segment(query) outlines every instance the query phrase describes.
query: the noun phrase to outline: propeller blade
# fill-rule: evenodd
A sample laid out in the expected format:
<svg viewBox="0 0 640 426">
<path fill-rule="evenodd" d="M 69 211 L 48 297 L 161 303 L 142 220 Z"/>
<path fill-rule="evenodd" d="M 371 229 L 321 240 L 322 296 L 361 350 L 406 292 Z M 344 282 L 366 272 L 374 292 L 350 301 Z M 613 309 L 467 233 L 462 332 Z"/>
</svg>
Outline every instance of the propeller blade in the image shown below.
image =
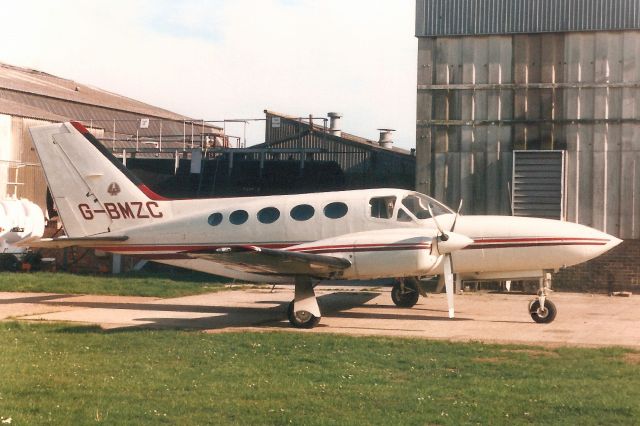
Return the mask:
<svg viewBox="0 0 640 426">
<path fill-rule="evenodd" d="M 461 197 L 460 201 L 459 206 L 457 210 L 456 215 L 452 224 L 450 231 L 453 232 L 455 229 L 456 224 L 458 216 L 459 216 L 463 205 L 463 200 Z"/>
<path fill-rule="evenodd" d="M 451 258 L 451 254 L 446 254 L 444 260 L 444 273 L 445 285 L 448 307 L 449 318 L 454 318 L 454 280 L 452 270 Z"/>
<path fill-rule="evenodd" d="M 429 203 L 427 201 L 427 208 L 437 228 L 440 233 L 439 240 L 443 241 L 447 241 L 448 237 L 443 230 L 436 218 Z"/>
</svg>

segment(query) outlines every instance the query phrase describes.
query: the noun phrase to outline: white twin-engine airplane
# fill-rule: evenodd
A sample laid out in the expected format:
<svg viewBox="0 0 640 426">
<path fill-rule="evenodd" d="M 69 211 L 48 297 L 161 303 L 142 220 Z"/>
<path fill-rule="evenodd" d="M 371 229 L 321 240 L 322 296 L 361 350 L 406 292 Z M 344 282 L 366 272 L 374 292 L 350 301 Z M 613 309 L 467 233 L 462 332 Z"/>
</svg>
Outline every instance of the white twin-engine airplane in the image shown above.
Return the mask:
<svg viewBox="0 0 640 426">
<path fill-rule="evenodd" d="M 29 244 L 50 247 L 79 246 L 146 258 L 158 262 L 252 282 L 295 282 L 295 296 L 289 307 L 289 320 L 294 327 L 311 328 L 319 322 L 321 315 L 313 288 L 319 281 L 328 279 L 355 280 L 382 278 L 400 278 L 392 290 L 392 298 L 398 306 L 410 307 L 416 303 L 419 295 L 416 280 L 402 278 L 444 275 L 450 317 L 454 316 L 454 280 L 540 278 L 541 288 L 538 296 L 528 307 L 535 322 L 551 322 L 556 314 L 555 306 L 546 297 L 546 280 L 541 279 L 551 271 L 592 259 L 619 244 L 621 240 L 602 232 L 577 224 L 547 219 L 501 216 L 463 216 L 424 194 L 401 189 L 375 189 L 277 196 L 183 200 L 169 200 L 154 193 L 137 179 L 78 122 L 31 127 L 31 134 L 67 236 Z"/>
</svg>

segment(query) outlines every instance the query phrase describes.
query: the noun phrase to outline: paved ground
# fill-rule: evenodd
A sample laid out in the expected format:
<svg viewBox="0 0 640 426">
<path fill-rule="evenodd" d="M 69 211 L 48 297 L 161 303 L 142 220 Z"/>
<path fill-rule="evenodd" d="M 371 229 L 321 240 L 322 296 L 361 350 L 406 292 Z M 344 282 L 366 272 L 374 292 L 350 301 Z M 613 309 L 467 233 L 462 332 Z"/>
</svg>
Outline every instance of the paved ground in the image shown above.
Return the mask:
<svg viewBox="0 0 640 426">
<path fill-rule="evenodd" d="M 418 305 L 410 309 L 396 308 L 391 301 L 389 291 L 375 292 L 321 289 L 317 292 L 324 316 L 319 327 L 301 332 L 389 336 L 407 336 L 434 339 L 553 345 L 599 346 L 619 345 L 640 349 L 640 296 L 625 298 L 567 293 L 554 293 L 551 298 L 558 308 L 558 316 L 553 323 L 544 325 L 533 323 L 527 311 L 528 303 L 534 296 L 518 294 L 467 293 L 456 297 L 456 320 L 448 320 L 444 294 L 421 298 Z M 273 291 L 263 290 L 231 291 L 170 299 L 106 296 L 79 296 L 32 293 L 0 293 L 0 319 L 8 319 L 76 322 L 99 325 L 106 329 L 128 327 L 188 328 L 216 332 L 243 330 L 291 330 L 286 319 L 286 306 L 293 296 L 292 287 L 282 286 Z"/>
</svg>

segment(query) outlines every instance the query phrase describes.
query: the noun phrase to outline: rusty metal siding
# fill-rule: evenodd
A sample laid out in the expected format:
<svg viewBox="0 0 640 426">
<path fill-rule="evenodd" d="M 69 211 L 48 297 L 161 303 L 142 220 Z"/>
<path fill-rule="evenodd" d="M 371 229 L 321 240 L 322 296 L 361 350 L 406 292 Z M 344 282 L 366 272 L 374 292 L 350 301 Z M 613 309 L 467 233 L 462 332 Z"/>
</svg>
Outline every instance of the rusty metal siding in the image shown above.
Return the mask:
<svg viewBox="0 0 640 426">
<path fill-rule="evenodd" d="M 416 0 L 416 37 L 429 36 L 479 35 L 583 31 L 604 31 L 640 29 L 640 0 Z"/>
</svg>

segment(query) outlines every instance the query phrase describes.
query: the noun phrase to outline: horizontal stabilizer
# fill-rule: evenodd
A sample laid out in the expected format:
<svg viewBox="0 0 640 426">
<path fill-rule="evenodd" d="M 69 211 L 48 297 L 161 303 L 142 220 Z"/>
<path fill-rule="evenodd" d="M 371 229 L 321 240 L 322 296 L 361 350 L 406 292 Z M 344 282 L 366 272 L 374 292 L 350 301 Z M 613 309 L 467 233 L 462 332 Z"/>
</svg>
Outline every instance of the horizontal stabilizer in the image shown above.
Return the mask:
<svg viewBox="0 0 640 426">
<path fill-rule="evenodd" d="M 69 238 L 65 237 L 55 238 L 45 238 L 38 240 L 29 242 L 28 247 L 47 248 L 62 248 L 76 246 L 82 247 L 85 246 L 94 246 L 97 244 L 119 242 L 123 242 L 128 240 L 129 236 L 106 236 L 102 237 L 87 237 Z"/>
<path fill-rule="evenodd" d="M 217 249 L 213 251 L 196 251 L 183 253 L 190 257 L 198 259 L 205 259 L 219 263 L 235 270 L 260 274 L 287 276 L 303 275 L 321 278 L 330 277 L 351 266 L 351 262 L 346 259 L 330 256 L 263 248 L 254 246 L 231 246 Z"/>
</svg>

